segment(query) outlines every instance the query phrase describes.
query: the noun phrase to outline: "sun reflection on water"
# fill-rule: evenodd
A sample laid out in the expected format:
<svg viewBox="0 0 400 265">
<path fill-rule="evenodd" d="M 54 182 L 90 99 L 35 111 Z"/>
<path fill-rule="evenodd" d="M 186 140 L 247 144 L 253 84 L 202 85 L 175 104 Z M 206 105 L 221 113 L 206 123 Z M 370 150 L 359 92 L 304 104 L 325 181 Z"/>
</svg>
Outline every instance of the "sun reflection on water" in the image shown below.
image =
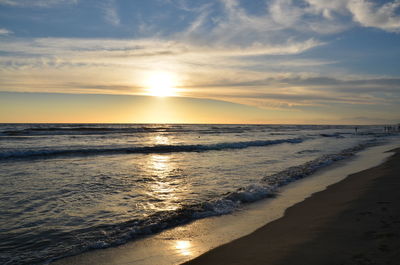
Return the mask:
<svg viewBox="0 0 400 265">
<path fill-rule="evenodd" d="M 147 155 L 145 170 L 148 175 L 145 187 L 148 198 L 146 199 L 145 208 L 146 208 L 152 211 L 174 211 L 182 207 L 182 202 L 186 195 L 190 193 L 190 188 L 185 173 L 177 162 L 177 154 L 173 153 L 155 153 Z M 171 141 L 168 136 L 162 133 L 157 134 L 152 134 L 150 141 L 155 145 L 168 145 Z"/>
<path fill-rule="evenodd" d="M 149 172 L 152 176 L 152 181 L 148 184 L 150 198 L 151 197 L 153 202 L 149 202 L 148 206 L 153 209 L 159 211 L 159 210 L 166 211 L 175 210 L 179 208 L 179 192 L 180 186 L 179 180 L 171 177 L 176 170 L 176 166 L 173 160 L 173 154 L 149 154 L 147 162 L 147 167 Z M 168 145 L 170 142 L 167 136 L 162 134 L 152 135 L 151 141 L 155 145 Z"/>
<path fill-rule="evenodd" d="M 191 253 L 190 249 L 192 246 L 190 241 L 184 240 L 183 240 L 176 241 L 175 246 L 175 247 L 181 255 L 186 256 L 188 256 L 192 254 L 192 251 Z"/>
<path fill-rule="evenodd" d="M 149 157 L 149 166 L 153 173 L 153 181 L 149 184 L 150 191 L 150 195 L 157 201 L 150 207 L 160 210 L 175 210 L 179 208 L 179 202 L 178 204 L 179 194 L 179 185 L 177 185 L 176 180 L 171 178 L 170 176 L 175 167 L 173 162 L 172 164 L 170 155 L 166 155 L 154 154 Z"/>
<path fill-rule="evenodd" d="M 154 138 L 152 139 L 154 144 L 157 145 L 165 145 L 170 144 L 170 140 L 169 139 L 166 135 L 159 134 L 157 135 L 151 138 Z"/>
<path fill-rule="evenodd" d="M 162 176 L 164 175 L 171 170 L 170 161 L 170 156 L 166 155 L 162 155 L 154 154 L 156 155 L 151 155 L 150 160 L 151 165 L 156 173 L 161 175 Z"/>
<path fill-rule="evenodd" d="M 172 154 L 151 154 L 149 157 L 148 163 L 149 165 L 149 169 L 155 173 L 153 174 L 159 177 L 164 177 L 170 172 L 174 169 L 174 165 L 171 161 Z M 155 145 L 169 145 L 170 143 L 168 136 L 162 134 L 158 134 L 156 135 L 152 135 L 150 141 Z"/>
</svg>

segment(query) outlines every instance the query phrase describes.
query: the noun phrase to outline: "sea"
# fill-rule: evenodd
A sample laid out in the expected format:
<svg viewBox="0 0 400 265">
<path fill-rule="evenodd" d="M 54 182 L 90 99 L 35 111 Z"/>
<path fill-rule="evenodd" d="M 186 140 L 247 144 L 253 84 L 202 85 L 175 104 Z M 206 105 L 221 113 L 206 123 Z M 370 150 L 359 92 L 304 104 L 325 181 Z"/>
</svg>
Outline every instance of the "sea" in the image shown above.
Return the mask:
<svg viewBox="0 0 400 265">
<path fill-rule="evenodd" d="M 398 134 L 388 132 L 381 126 L 293 125 L 144 124 L 0 124 L 0 264 L 45 264 L 63 257 L 76 255 L 90 250 L 115 246 L 202 218 L 233 213 L 245 205 L 263 199 L 273 200 L 282 186 L 313 174 L 316 170 L 340 160 L 348 159 L 358 152 L 370 146 L 385 144 Z"/>
</svg>

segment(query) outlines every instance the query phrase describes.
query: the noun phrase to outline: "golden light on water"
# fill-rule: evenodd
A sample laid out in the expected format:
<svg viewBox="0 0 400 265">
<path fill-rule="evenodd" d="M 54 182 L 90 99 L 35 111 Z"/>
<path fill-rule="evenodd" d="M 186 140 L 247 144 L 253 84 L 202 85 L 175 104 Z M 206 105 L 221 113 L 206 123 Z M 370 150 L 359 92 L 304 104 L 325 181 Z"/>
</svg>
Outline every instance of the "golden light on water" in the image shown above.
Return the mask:
<svg viewBox="0 0 400 265">
<path fill-rule="evenodd" d="M 180 206 L 175 202 L 178 197 L 177 193 L 179 186 L 175 185 L 174 181 L 177 181 L 168 177 L 170 173 L 174 170 L 175 166 L 171 159 L 171 154 L 151 154 L 148 158 L 148 170 L 153 171 L 154 181 L 149 185 L 151 192 L 151 196 L 157 199 L 157 203 L 149 207 L 154 208 L 161 210 L 175 210 Z M 151 137 L 151 139 L 154 145 L 166 145 L 170 144 L 170 140 L 166 135 L 158 134 Z"/>
<path fill-rule="evenodd" d="M 167 154 L 154 154 L 150 156 L 150 163 L 157 174 L 164 174 L 171 170 L 172 170 L 170 163 L 170 156 Z M 152 137 L 152 142 L 156 145 L 166 145 L 170 144 L 170 141 L 168 137 L 160 134 L 156 135 L 156 136 Z"/>
<path fill-rule="evenodd" d="M 159 145 L 166 145 L 170 144 L 170 141 L 168 137 L 164 135 L 159 134 L 161 135 L 156 135 L 153 139 L 154 144 Z"/>
<path fill-rule="evenodd" d="M 179 208 L 179 203 L 176 201 L 180 199 L 178 194 L 179 190 L 179 185 L 176 185 L 175 180 L 168 177 L 170 173 L 174 168 L 174 164 L 170 161 L 170 157 L 171 156 L 167 155 L 154 154 L 149 157 L 149 169 L 153 171 L 154 180 L 149 184 L 149 195 L 155 199 L 155 202 L 148 203 L 150 208 L 159 210 L 168 211 L 175 210 Z"/>
<path fill-rule="evenodd" d="M 164 72 L 158 71 L 156 72 L 152 72 L 148 74 L 145 80 L 144 84 L 147 90 L 147 95 L 161 97 L 177 96 L 178 94 L 178 90 L 177 88 L 178 82 L 177 78 L 175 74 L 168 72 Z"/>
<path fill-rule="evenodd" d="M 191 246 L 191 245 L 190 241 L 182 240 L 180 240 L 175 243 L 175 247 L 179 252 L 182 255 L 187 256 L 192 254 L 190 250 Z"/>
<path fill-rule="evenodd" d="M 162 155 L 154 154 L 156 155 L 151 155 L 151 163 L 155 173 L 162 174 L 160 175 L 167 173 L 171 170 L 172 170 L 169 162 L 170 158 L 168 155 Z"/>
</svg>

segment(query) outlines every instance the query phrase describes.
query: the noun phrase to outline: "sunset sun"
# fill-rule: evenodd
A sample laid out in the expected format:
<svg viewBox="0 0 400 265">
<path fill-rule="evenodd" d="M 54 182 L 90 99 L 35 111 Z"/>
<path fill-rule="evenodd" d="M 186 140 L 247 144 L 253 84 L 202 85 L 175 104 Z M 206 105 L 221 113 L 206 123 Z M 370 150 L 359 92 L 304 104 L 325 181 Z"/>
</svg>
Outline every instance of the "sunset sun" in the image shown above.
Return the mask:
<svg viewBox="0 0 400 265">
<path fill-rule="evenodd" d="M 147 94 L 153 96 L 161 97 L 176 96 L 177 94 L 177 82 L 176 78 L 173 73 L 163 72 L 152 72 L 154 73 L 150 73 L 146 79 L 145 84 L 147 90 Z"/>
</svg>

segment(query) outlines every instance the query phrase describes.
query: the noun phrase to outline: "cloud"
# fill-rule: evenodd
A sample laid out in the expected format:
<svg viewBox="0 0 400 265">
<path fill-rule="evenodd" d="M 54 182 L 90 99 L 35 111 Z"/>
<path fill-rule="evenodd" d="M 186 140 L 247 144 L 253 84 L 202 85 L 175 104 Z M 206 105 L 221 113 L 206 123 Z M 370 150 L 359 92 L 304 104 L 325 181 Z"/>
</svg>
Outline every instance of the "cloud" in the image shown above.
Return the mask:
<svg viewBox="0 0 400 265">
<path fill-rule="evenodd" d="M 258 79 L 265 75 L 265 71 L 259 72 L 245 69 L 255 64 L 252 60 L 242 61 L 243 57 L 263 55 L 278 55 L 299 53 L 322 44 L 312 39 L 304 42 L 289 41 L 280 45 L 269 45 L 257 44 L 251 47 L 198 45 L 177 41 L 167 41 L 160 39 L 145 39 L 127 40 L 105 39 L 41 38 L 31 39 L 12 37 L 0 42 L 0 77 L 0 90 L 25 91 L 29 82 L 29 91 L 62 92 L 73 91 L 77 93 L 85 92 L 90 86 L 97 89 L 90 89 L 89 93 L 112 93 L 111 87 L 115 86 L 114 93 L 128 93 L 139 94 L 143 93 L 143 83 L 143 76 L 152 71 L 169 71 L 177 73 L 182 80 L 180 84 L 191 97 L 190 85 L 196 94 L 201 87 L 211 84 L 222 85 L 228 83 L 243 82 Z M 79 79 L 80 85 L 71 85 L 70 80 Z M 131 89 L 121 90 L 116 87 L 130 87 Z M 103 79 L 98 79 L 99 74 Z"/>
<path fill-rule="evenodd" d="M 316 11 L 322 14 L 326 19 L 333 20 L 340 15 L 350 15 L 353 21 L 364 27 L 372 27 L 391 32 L 400 32 L 400 16 L 396 14 L 396 10 L 398 10 L 400 6 L 400 1 L 396 0 L 386 3 L 380 5 L 375 2 L 366 0 L 338 0 L 334 1 L 324 0 L 306 0 Z"/>
<path fill-rule="evenodd" d="M 75 91 L 84 91 L 90 88 L 95 88 L 99 91 L 112 91 L 111 86 L 126 88 L 116 89 L 114 93 L 141 93 L 141 78 L 146 72 L 158 70 L 176 72 L 182 79 L 180 86 L 184 88 L 187 96 L 210 97 L 226 100 L 228 94 L 235 102 L 242 103 L 250 99 L 294 106 L 320 104 L 328 102 L 339 102 L 347 104 L 393 104 L 400 96 L 398 89 L 400 82 L 398 78 L 359 76 L 351 77 L 333 73 L 317 74 L 313 69 L 336 63 L 331 61 L 304 59 L 293 59 L 287 55 L 298 54 L 323 44 L 312 38 L 299 43 L 291 39 L 279 45 L 256 43 L 251 46 L 225 45 L 215 44 L 209 45 L 197 44 L 181 40 L 169 41 L 162 39 L 138 39 L 132 40 L 63 38 L 43 38 L 29 39 L 12 37 L 0 42 L 0 68 L 3 74 L 1 81 L 2 89 L 23 89 L 23 82 L 31 82 L 31 89 L 39 91 L 50 89 L 64 91 L 68 86 Z M 69 80 L 75 78 L 83 83 L 79 85 L 64 81 L 66 75 Z M 259 61 L 259 55 L 274 55 Z M 103 81 L 92 77 L 100 74 L 104 77 Z M 311 72 L 303 72 L 308 68 Z M 280 55 L 286 55 L 283 60 Z"/>
<path fill-rule="evenodd" d="M 101 8 L 104 15 L 105 20 L 111 24 L 115 26 L 116 26 L 120 25 L 120 21 L 121 23 L 117 10 L 115 0 L 109 0 L 101 5 Z"/>
<path fill-rule="evenodd" d="M 9 35 L 13 33 L 13 32 L 4 28 L 0 28 L 0 36 L 5 35 Z"/>
<path fill-rule="evenodd" d="M 29 40 L 13 38 L 0 42 L 0 49 L 5 55 L 0 56 L 0 90 L 13 91 L 120 94 L 133 94 L 140 95 L 144 93 L 144 87 L 141 81 L 148 72 L 161 70 L 175 72 L 180 79 L 178 88 L 182 90 L 182 96 L 223 100 L 268 109 L 276 109 L 329 106 L 331 104 L 341 104 L 357 106 L 397 106 L 400 101 L 400 79 L 391 77 L 349 76 L 332 73 L 318 74 L 314 72 L 294 72 L 292 68 L 298 68 L 303 71 L 306 66 L 318 68 L 336 62 L 286 58 L 282 60 L 279 55 L 262 61 L 261 71 L 252 69 L 257 60 L 249 60 L 248 56 L 254 56 L 259 52 L 273 54 L 300 52 L 300 48 L 293 49 L 296 45 L 292 43 L 277 47 L 263 45 L 258 49 L 254 47 L 246 49 L 219 46 L 213 47 L 175 41 L 167 41 L 155 39 L 127 40 L 41 38 Z M 281 70 L 268 72 L 267 68 L 278 64 L 285 65 L 287 72 Z M 307 48 L 311 44 L 304 43 L 298 46 Z"/>
<path fill-rule="evenodd" d="M 199 89 L 193 93 L 218 99 L 230 101 L 238 103 L 255 105 L 262 108 L 290 107 L 292 108 L 304 106 L 328 106 L 331 104 L 340 104 L 357 106 L 391 106 L 395 109 L 399 107 L 400 97 L 400 91 L 398 88 L 400 84 L 400 79 L 387 77 L 373 78 L 366 76 L 351 77 L 322 75 L 318 76 L 314 74 L 298 74 L 290 73 L 284 74 L 264 73 L 264 75 L 269 75 L 269 77 L 264 79 L 257 79 L 257 75 L 248 75 L 248 73 L 242 73 L 241 79 L 227 78 L 216 80 L 211 84 L 206 85 L 198 84 Z"/>
<path fill-rule="evenodd" d="M 397 17 L 395 12 L 400 2 L 396 1 L 388 4 L 372 4 L 368 1 L 354 0 L 305 0 L 301 1 L 281 0 L 265 1 L 261 9 L 254 13 L 245 5 L 246 1 L 223 0 L 189 6 L 185 0 L 180 0 L 178 6 L 190 19 L 185 28 L 176 33 L 158 34 L 160 27 L 151 23 L 143 29 L 148 37 L 131 39 L 83 38 L 21 38 L 9 36 L 0 42 L 0 90 L 78 93 L 143 94 L 143 76 L 152 71 L 172 71 L 180 77 L 179 87 L 183 96 L 225 100 L 237 103 L 254 105 L 263 108 L 289 108 L 298 110 L 304 107 L 317 107 L 341 104 L 348 106 L 390 106 L 398 109 L 400 100 L 400 81 L 397 77 L 341 74 L 334 68 L 337 61 L 312 58 L 302 53 L 327 44 L 327 34 L 334 34 L 358 26 L 373 27 L 397 33 Z M 105 21 L 117 27 L 125 21 L 120 19 L 115 1 L 109 0 L 99 6 Z M 77 1 L 31 1 L 0 0 L 1 4 L 48 6 L 64 3 L 73 3 Z M 11 34 L 5 28 L 1 35 Z M 142 25 L 147 25 L 144 18 Z"/>
<path fill-rule="evenodd" d="M 255 94 L 238 95 L 234 95 L 229 97 L 237 97 L 259 99 L 264 99 L 278 101 L 287 103 L 293 105 L 316 105 L 323 102 L 334 103 L 360 104 L 376 104 L 381 102 L 377 102 L 377 98 L 373 98 L 367 95 L 355 98 L 351 96 L 339 95 L 330 95 L 326 93 L 278 93 L 253 93 Z"/>
<path fill-rule="evenodd" d="M 400 4 L 400 0 L 380 5 L 364 0 L 338 0 L 334 1 L 322 0 L 305 0 L 301 1 L 287 0 L 278 0 L 264 1 L 265 5 L 261 5 L 257 14 L 252 13 L 247 10 L 245 1 L 231 0 L 220 0 L 215 5 L 208 4 L 190 9 L 186 8 L 185 1 L 180 1 L 183 10 L 192 13 L 194 18 L 185 31 L 176 33 L 174 37 L 179 38 L 188 42 L 221 45 L 234 45 L 244 48 L 253 46 L 257 44 L 272 45 L 278 45 L 289 40 L 303 42 L 309 39 L 316 39 L 318 35 L 336 34 L 357 26 L 372 27 L 392 32 L 398 32 L 400 28 L 399 16 L 395 12 Z"/>
<path fill-rule="evenodd" d="M 269 11 L 273 20 L 277 23 L 285 27 L 292 27 L 298 23 L 298 21 L 302 20 L 302 18 L 307 11 L 307 10 L 294 4 L 292 0 L 274 0 L 269 7 Z"/>
<path fill-rule="evenodd" d="M 74 4 L 78 3 L 79 0 L 0 0 L 0 5 L 7 5 L 21 7 L 29 7 L 33 6 L 40 7 L 49 7 L 62 4 Z"/>
<path fill-rule="evenodd" d="M 396 14 L 396 10 L 398 10 L 400 6 L 400 1 L 398 0 L 378 6 L 371 2 L 363 0 L 353 0 L 349 1 L 348 8 L 352 13 L 355 21 L 366 27 L 373 27 L 381 29 L 386 31 L 393 32 L 400 32 L 400 16 Z"/>
<path fill-rule="evenodd" d="M 202 57 L 209 55 L 221 57 L 230 57 L 262 55 L 279 55 L 298 54 L 313 48 L 325 44 L 313 39 L 298 42 L 291 40 L 287 41 L 278 45 L 255 43 L 251 46 L 246 47 L 242 47 L 235 45 L 198 45 L 191 43 L 187 43 L 180 41 L 169 41 L 161 39 L 134 39 L 128 40 L 106 39 L 61 38 L 37 38 L 33 39 L 13 38 L 4 41 L 0 43 L 0 51 L 19 57 L 25 58 L 30 57 L 47 56 L 51 57 L 80 58 L 84 60 L 87 58 L 103 60 L 105 58 L 110 59 L 114 58 L 120 60 L 124 58 L 128 59 L 134 57 L 171 56 L 187 55 L 191 58 Z"/>
<path fill-rule="evenodd" d="M 351 0 L 337 0 L 333 1 L 329 0 L 304 0 L 310 5 L 312 12 L 321 13 L 325 19 L 332 19 L 339 14 L 348 14 L 347 5 Z"/>
<path fill-rule="evenodd" d="M 378 4 L 374 2 L 366 0 L 337 0 L 333 1 L 327 0 L 306 0 L 302 1 L 284 0 L 273 0 L 269 6 L 269 13 L 274 22 L 284 27 L 307 32 L 313 31 L 322 34 L 330 34 L 343 31 L 355 26 L 358 24 L 364 27 L 372 27 L 391 32 L 400 32 L 400 16 L 395 13 L 400 8 L 400 1 L 397 0 L 382 4 Z"/>
<path fill-rule="evenodd" d="M 241 2 L 234 0 L 221 0 L 216 2 L 212 5 L 208 4 L 203 5 L 189 11 L 194 18 L 187 28 L 181 32 L 177 32 L 173 37 L 182 41 L 199 45 L 211 45 L 215 47 L 234 46 L 242 50 L 249 50 L 263 46 L 268 47 L 284 45 L 288 43 L 315 42 L 320 42 L 309 35 L 302 35 L 284 32 L 287 26 L 274 20 L 267 8 L 267 4 L 259 9 L 265 10 L 260 14 L 256 15 L 249 13 L 243 1 Z"/>
</svg>

